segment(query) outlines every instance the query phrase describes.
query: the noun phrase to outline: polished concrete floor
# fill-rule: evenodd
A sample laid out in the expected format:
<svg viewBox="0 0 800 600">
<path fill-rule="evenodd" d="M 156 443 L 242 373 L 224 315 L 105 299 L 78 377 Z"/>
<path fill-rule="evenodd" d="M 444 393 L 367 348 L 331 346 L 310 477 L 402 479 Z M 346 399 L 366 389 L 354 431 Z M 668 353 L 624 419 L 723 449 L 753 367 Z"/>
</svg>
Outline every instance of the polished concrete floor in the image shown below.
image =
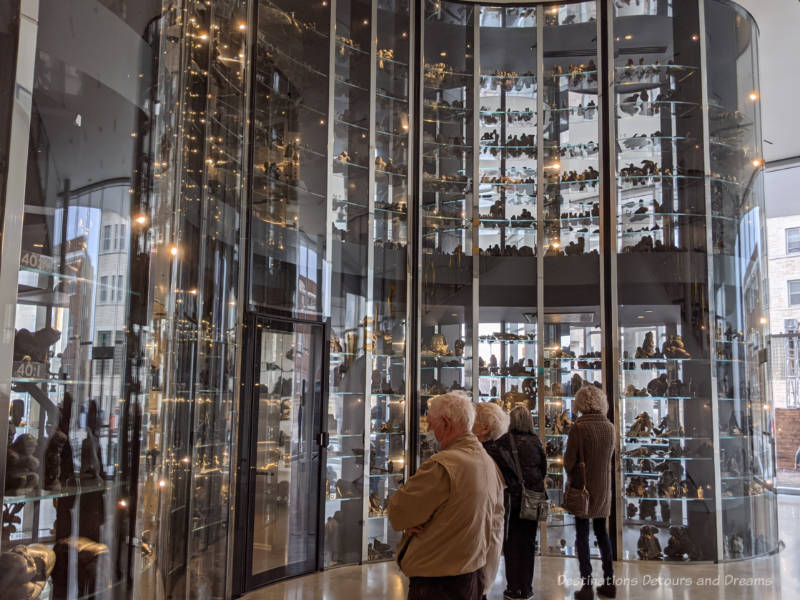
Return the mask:
<svg viewBox="0 0 800 600">
<path fill-rule="evenodd" d="M 723 564 L 690 565 L 661 562 L 623 562 L 615 564 L 615 573 L 622 582 L 618 589 L 618 598 L 657 600 L 749 600 L 800 599 L 800 496 L 780 496 L 779 505 L 780 538 L 786 545 L 780 553 L 769 557 Z M 346 600 L 377 599 L 400 600 L 405 598 L 406 581 L 393 562 L 357 567 L 344 567 L 275 584 L 247 595 L 244 600 Z M 545 557 L 537 560 L 534 587 L 536 599 L 549 600 L 571 598 L 575 587 L 561 581 L 559 577 L 574 578 L 578 576 L 577 560 Z M 502 598 L 503 583 L 502 566 L 490 596 L 492 600 Z M 599 561 L 594 562 L 595 573 L 600 573 Z"/>
</svg>

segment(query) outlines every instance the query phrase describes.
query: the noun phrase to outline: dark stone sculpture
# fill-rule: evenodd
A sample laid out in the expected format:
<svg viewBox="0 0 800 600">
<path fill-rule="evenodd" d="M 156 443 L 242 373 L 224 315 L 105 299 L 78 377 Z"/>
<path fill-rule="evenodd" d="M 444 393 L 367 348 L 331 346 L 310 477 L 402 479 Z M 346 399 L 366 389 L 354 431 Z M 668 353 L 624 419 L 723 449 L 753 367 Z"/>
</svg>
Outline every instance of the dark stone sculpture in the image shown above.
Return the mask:
<svg viewBox="0 0 800 600">
<path fill-rule="evenodd" d="M 14 361 L 23 360 L 27 358 L 34 362 L 44 362 L 47 360 L 49 349 L 61 336 L 61 332 L 53 328 L 44 328 L 33 333 L 26 329 L 21 329 L 16 332 L 14 344 Z"/>
</svg>

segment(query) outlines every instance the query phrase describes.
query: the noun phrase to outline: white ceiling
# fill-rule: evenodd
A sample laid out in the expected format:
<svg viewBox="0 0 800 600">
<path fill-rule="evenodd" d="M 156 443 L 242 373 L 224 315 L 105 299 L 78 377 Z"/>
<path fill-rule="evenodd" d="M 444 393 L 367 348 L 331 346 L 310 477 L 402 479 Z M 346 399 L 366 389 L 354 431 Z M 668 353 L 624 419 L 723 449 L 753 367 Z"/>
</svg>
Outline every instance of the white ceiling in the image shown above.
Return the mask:
<svg viewBox="0 0 800 600">
<path fill-rule="evenodd" d="M 760 27 L 759 49 L 764 147 L 764 156 L 767 161 L 773 161 L 800 156 L 800 69 L 798 48 L 800 33 L 800 3 L 796 0 L 736 0 L 739 4 L 751 12 Z"/>
</svg>

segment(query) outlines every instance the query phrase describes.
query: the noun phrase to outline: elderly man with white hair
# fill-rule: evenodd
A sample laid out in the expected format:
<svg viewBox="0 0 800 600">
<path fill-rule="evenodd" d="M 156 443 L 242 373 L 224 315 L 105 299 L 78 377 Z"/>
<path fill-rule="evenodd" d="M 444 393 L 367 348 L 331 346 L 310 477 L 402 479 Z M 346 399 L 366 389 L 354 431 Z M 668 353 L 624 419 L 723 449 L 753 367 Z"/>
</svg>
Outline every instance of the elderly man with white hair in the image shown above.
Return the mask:
<svg viewBox="0 0 800 600">
<path fill-rule="evenodd" d="M 391 496 L 389 503 L 389 519 L 393 528 L 404 531 L 397 558 L 399 567 L 410 578 L 408 600 L 480 600 L 483 594 L 487 558 L 497 551 L 497 530 L 502 531 L 504 511 L 503 496 L 504 483 L 499 470 L 471 430 L 475 419 L 475 410 L 471 400 L 462 393 L 452 392 L 430 399 L 427 417 L 428 424 L 443 449 L 422 464 L 412 477 Z"/>
</svg>

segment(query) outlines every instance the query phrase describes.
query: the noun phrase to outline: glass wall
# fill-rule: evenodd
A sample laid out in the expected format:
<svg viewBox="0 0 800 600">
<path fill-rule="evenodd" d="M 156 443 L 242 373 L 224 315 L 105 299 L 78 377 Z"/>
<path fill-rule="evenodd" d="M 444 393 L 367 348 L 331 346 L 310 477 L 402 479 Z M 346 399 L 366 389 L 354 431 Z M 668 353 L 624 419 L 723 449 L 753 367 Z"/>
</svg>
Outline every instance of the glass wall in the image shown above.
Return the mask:
<svg viewBox="0 0 800 600">
<path fill-rule="evenodd" d="M 674 11 L 667 1 L 617 8 L 614 21 L 615 59 L 614 82 L 617 147 L 616 160 L 617 190 L 616 213 L 619 349 L 619 426 L 622 458 L 623 558 L 650 559 L 656 539 L 671 557 L 682 551 L 692 560 L 714 560 L 717 555 L 714 452 L 714 394 L 711 386 L 709 320 L 709 279 L 704 158 L 703 73 L 701 66 L 700 19 L 697 5 Z"/>
<path fill-rule="evenodd" d="M 769 326 L 765 200 L 757 45 L 758 29 L 749 14 L 728 3 L 713 0 L 705 6 L 708 92 L 710 211 L 714 257 L 712 279 L 714 314 L 712 357 L 712 376 L 717 379 L 718 419 L 722 512 L 722 538 L 724 559 L 733 559 L 761 555 L 771 550 L 777 537 L 775 462 L 776 431 L 767 359 Z"/>
<path fill-rule="evenodd" d="M 406 476 L 406 407 L 407 355 L 406 334 L 409 305 L 409 172 L 412 26 L 413 6 L 404 0 L 343 0 L 297 6 L 293 2 L 261 1 L 257 6 L 254 71 L 253 155 L 249 229 L 248 308 L 251 313 L 326 323 L 329 328 L 327 380 L 315 383 L 328 388 L 322 426 L 328 442 L 322 476 L 324 546 L 320 565 L 331 566 L 391 558 L 400 535 L 389 528 L 386 511 L 389 496 Z"/>
<path fill-rule="evenodd" d="M 686 4 L 644 0 L 638 3 L 616 3 L 610 15 L 609 61 L 601 60 L 601 16 L 594 2 L 512 7 L 428 1 L 423 25 L 422 140 L 420 347 L 420 432 L 424 435 L 426 400 L 433 394 L 464 388 L 477 401 L 494 401 L 509 409 L 521 403 L 532 410 L 548 454 L 547 488 L 553 507 L 539 544 L 542 553 L 574 555 L 572 518 L 559 509 L 565 483 L 562 461 L 565 438 L 575 417 L 571 401 L 581 385 L 596 384 L 607 391 L 619 437 L 616 514 L 618 551 L 623 559 L 688 558 L 692 560 L 721 560 L 763 553 L 776 545 L 772 416 L 763 361 L 766 295 L 760 158 L 754 25 L 748 15 L 723 2 Z M 429 435 L 420 437 L 420 461 L 437 448 Z"/>
<path fill-rule="evenodd" d="M 180 594 L 223 597 L 225 590 L 238 325 L 240 237 L 245 117 L 247 3 L 243 1 L 79 1 L 67 3 L 43 0 L 24 3 L 16 80 L 30 120 L 14 119 L 10 140 L 22 165 L 9 171 L 9 187 L 18 192 L 6 212 L 2 274 L 4 282 L 13 268 L 16 285 L 3 286 L 3 315 L 15 327 L 8 350 L 10 382 L 8 447 L 3 442 L 5 477 L 2 551 L 35 558 L 43 566 L 30 576 L 32 585 L 56 598 L 136 594 L 153 599 Z"/>
<path fill-rule="evenodd" d="M 385 517 L 388 497 L 418 464 L 409 465 L 409 432 L 421 434 L 412 454 L 422 461 L 438 449 L 425 417 L 430 396 L 461 389 L 477 400 L 530 408 L 548 455 L 547 489 L 554 506 L 539 543 L 541 553 L 574 555 L 572 519 L 558 508 L 566 480 L 561 463 L 575 392 L 584 383 L 605 387 L 619 436 L 616 515 L 620 558 L 720 560 L 761 555 L 776 548 L 774 428 L 766 359 L 767 305 L 757 30 L 749 14 L 722 0 L 677 4 L 663 0 L 616 3 L 605 16 L 594 2 L 499 6 L 440 0 L 329 0 L 311 3 L 235 0 L 37 0 L 25 3 L 19 31 L 0 29 L 0 45 L 18 55 L 14 97 L 0 93 L 0 139 L 8 139 L 8 169 L 2 173 L 3 225 L 0 408 L 9 412 L 7 435 L 0 435 L 0 492 L 5 507 L 0 551 L 40 557 L 44 566 L 30 581 L 54 598 L 114 594 L 152 598 L 230 596 L 240 391 L 246 314 L 325 324 L 328 371 L 313 382 L 322 395 L 321 567 L 392 558 L 398 538 Z M 266 365 L 270 394 L 284 399 L 284 379 Z M 272 417 L 279 430 L 293 412 L 289 403 Z M 610 39 L 600 38 L 607 16 Z"/>
<path fill-rule="evenodd" d="M 622 558 L 688 558 L 692 560 L 725 560 L 761 554 L 775 549 L 774 435 L 766 372 L 766 273 L 758 91 L 755 69 L 755 26 L 749 16 L 726 3 L 713 1 L 676 10 L 667 1 L 616 8 L 614 24 L 615 55 L 618 282 L 620 348 L 619 425 L 622 442 L 624 527 Z"/>
<path fill-rule="evenodd" d="M 424 5 L 422 40 L 423 63 L 420 74 L 422 82 L 420 179 L 419 212 L 421 242 L 419 246 L 420 282 L 419 347 L 419 426 L 420 436 L 419 459 L 423 461 L 438 449 L 435 438 L 427 425 L 427 399 L 449 390 L 473 390 L 475 385 L 473 355 L 476 345 L 475 336 L 474 276 L 476 267 L 475 188 L 477 116 L 476 112 L 477 90 L 474 44 L 478 11 L 471 6 L 447 1 L 426 1 Z"/>
<path fill-rule="evenodd" d="M 44 0 L 25 3 L 19 42 L 14 51 L 19 54 L 10 152 L 17 158 L 8 174 L 8 188 L 13 190 L 4 221 L 2 266 L 4 326 L 11 335 L 3 353 L 3 388 L 12 392 L 0 404 L 8 413 L 8 444 L 2 443 L 4 515 L 0 550 L 39 561 L 40 568 L 7 593 L 21 595 L 25 584 L 56 598 L 87 597 L 125 589 L 136 554 L 125 538 L 134 529 L 141 404 L 131 385 L 132 328 L 145 321 L 131 322 L 131 265 L 138 249 L 132 246 L 133 217 L 139 190 L 139 173 L 149 163 L 147 123 L 153 118 L 152 87 L 159 40 L 152 19 L 158 19 L 161 7 L 146 2 L 125 20 L 123 7 L 85 1 L 68 4 Z M 121 57 L 111 64 L 101 59 L 112 54 Z"/>
<path fill-rule="evenodd" d="M 601 200 L 599 105 L 598 34 L 597 10 L 595 1 L 544 8 L 543 42 L 541 159 L 542 235 L 541 239 L 543 283 L 542 306 L 542 376 L 539 387 L 548 462 L 548 494 L 556 507 L 549 519 L 541 544 L 543 553 L 576 555 L 574 517 L 559 509 L 567 483 L 563 468 L 563 455 L 570 426 L 577 415 L 572 405 L 576 391 L 586 384 L 603 385 L 602 368 L 603 342 L 601 310 L 600 218 Z M 592 554 L 600 555 L 592 545 Z"/>
</svg>

